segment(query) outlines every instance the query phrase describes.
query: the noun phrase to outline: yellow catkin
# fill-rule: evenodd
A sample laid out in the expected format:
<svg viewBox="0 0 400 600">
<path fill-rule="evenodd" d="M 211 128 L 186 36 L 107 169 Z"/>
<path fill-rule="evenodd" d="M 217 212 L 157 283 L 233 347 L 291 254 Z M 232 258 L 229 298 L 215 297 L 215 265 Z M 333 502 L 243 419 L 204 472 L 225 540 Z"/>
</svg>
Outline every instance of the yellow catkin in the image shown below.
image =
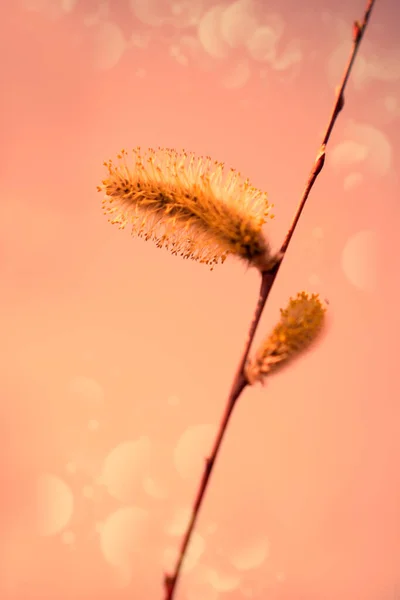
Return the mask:
<svg viewBox="0 0 400 600">
<path fill-rule="evenodd" d="M 291 298 L 286 309 L 281 309 L 281 317 L 279 322 L 270 334 L 265 338 L 253 360 L 248 361 L 246 368 L 247 381 L 251 384 L 257 381 L 263 381 L 265 377 L 272 373 L 309 347 L 319 334 L 323 326 L 326 309 L 322 304 L 317 293 L 310 295 L 305 292 L 301 292 L 295 298 Z"/>
<path fill-rule="evenodd" d="M 188 153 L 166 148 L 150 149 L 143 151 L 138 147 L 129 152 L 122 150 L 115 163 L 111 160 L 104 163 L 108 174 L 97 189 L 105 194 L 103 201 L 104 212 L 112 223 L 118 224 L 120 228 L 131 227 L 133 235 L 154 241 L 158 247 L 166 247 L 174 254 L 213 266 L 224 261 L 229 254 L 235 255 L 262 270 L 270 268 L 274 262 L 269 245 L 261 230 L 268 219 L 273 217 L 266 193 L 255 188 L 235 170 L 226 170 L 223 164 Z"/>
</svg>

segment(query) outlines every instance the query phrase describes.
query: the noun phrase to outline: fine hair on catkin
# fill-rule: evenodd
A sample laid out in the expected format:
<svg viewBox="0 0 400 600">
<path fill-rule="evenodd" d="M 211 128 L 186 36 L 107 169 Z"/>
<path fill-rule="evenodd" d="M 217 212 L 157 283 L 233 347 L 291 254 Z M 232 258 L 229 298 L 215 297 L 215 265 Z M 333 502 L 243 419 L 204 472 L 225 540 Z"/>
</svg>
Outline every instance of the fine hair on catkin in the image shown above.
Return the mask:
<svg viewBox="0 0 400 600">
<path fill-rule="evenodd" d="M 165 247 L 173 253 L 213 266 L 224 261 L 228 255 L 235 255 L 261 270 L 268 270 L 274 263 L 269 244 L 262 229 L 268 218 L 273 218 L 266 193 L 254 187 L 235 170 L 227 170 L 224 164 L 183 151 L 179 153 L 173 149 L 165 148 L 142 150 L 138 147 L 133 149 L 131 157 L 125 149 L 117 157 L 116 164 L 111 160 L 105 163 L 108 173 L 98 190 L 104 193 L 103 208 L 111 222 L 123 228 L 131 226 L 133 235 L 154 241 L 159 247 Z"/>
</svg>

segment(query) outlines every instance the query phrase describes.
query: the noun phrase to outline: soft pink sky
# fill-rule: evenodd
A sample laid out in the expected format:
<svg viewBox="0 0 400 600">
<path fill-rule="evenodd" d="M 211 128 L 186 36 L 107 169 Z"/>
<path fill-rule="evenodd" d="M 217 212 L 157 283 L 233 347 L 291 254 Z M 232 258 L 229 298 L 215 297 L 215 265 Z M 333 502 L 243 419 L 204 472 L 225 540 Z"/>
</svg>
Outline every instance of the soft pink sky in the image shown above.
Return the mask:
<svg viewBox="0 0 400 600">
<path fill-rule="evenodd" d="M 1 140 L 0 262 L 2 274 L 1 446 L 0 593 L 1 599 L 162 599 L 162 575 L 180 541 L 186 517 L 234 373 L 258 291 L 258 275 L 232 260 L 210 272 L 205 266 L 181 260 L 107 224 L 96 187 L 104 175 L 103 162 L 124 147 L 170 146 L 212 156 L 239 170 L 271 195 L 277 219 L 267 226 L 273 245 L 281 243 L 314 159 L 350 46 L 352 21 L 363 16 L 363 0 L 298 2 L 210 0 L 17 0 L 2 7 L 0 44 L 2 59 L 0 106 Z M 302 288 L 329 299 L 329 325 L 321 345 L 265 386 L 246 390 L 236 410 L 203 509 L 176 600 L 392 600 L 400 580 L 400 389 L 398 381 L 399 291 L 399 255 L 400 45 L 398 39 L 399 8 L 394 0 L 378 0 L 328 152 L 325 167 L 309 199 L 262 320 L 257 341 L 274 325 L 281 306 Z"/>
</svg>

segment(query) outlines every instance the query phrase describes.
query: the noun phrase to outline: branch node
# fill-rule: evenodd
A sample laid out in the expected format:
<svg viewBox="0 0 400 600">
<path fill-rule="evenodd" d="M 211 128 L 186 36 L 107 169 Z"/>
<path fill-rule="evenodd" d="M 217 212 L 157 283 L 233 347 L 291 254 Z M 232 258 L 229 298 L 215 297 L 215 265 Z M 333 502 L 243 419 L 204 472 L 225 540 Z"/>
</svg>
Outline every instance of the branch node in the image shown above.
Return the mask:
<svg viewBox="0 0 400 600">
<path fill-rule="evenodd" d="M 362 33 L 362 27 L 359 21 L 354 21 L 353 26 L 352 35 L 353 33 L 353 42 L 357 44 L 359 43 Z"/>
<path fill-rule="evenodd" d="M 214 462 L 213 458 L 206 458 L 205 461 L 205 469 L 207 473 L 210 473 L 211 470 Z"/>
<path fill-rule="evenodd" d="M 314 169 L 314 175 L 317 176 L 320 172 L 322 169 L 324 165 L 326 152 L 325 153 L 326 145 L 327 144 L 322 144 L 316 160 L 315 162 Z"/>
<path fill-rule="evenodd" d="M 164 585 L 166 592 L 166 597 L 169 598 L 171 593 L 173 590 L 175 583 L 176 577 L 172 576 L 168 574 L 164 574 Z"/>
<path fill-rule="evenodd" d="M 344 95 L 343 92 L 339 92 L 338 97 L 337 110 L 338 114 L 343 108 L 345 103 L 344 99 Z"/>
</svg>

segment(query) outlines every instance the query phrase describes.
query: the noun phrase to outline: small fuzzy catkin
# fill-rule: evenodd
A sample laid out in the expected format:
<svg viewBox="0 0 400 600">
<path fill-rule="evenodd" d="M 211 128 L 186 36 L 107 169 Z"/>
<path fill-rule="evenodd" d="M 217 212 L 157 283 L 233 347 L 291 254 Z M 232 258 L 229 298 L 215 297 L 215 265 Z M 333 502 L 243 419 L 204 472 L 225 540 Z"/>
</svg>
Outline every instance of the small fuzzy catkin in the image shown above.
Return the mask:
<svg viewBox="0 0 400 600">
<path fill-rule="evenodd" d="M 274 264 L 269 245 L 261 230 L 268 217 L 273 218 L 266 194 L 254 187 L 235 170 L 226 170 L 223 163 L 213 161 L 208 157 L 204 158 L 166 148 L 142 150 L 138 147 L 132 150 L 132 156 L 122 149 L 115 164 L 112 160 L 104 163 L 109 173 L 97 190 L 105 194 L 103 201 L 104 212 L 112 223 L 118 224 L 120 228 L 131 227 L 133 235 L 154 241 L 158 247 L 166 247 L 174 254 L 213 266 L 224 261 L 229 254 L 235 255 L 261 271 L 269 269 Z"/>
<path fill-rule="evenodd" d="M 322 305 L 318 294 L 309 295 L 305 292 L 300 292 L 295 298 L 291 298 L 286 308 L 281 310 L 281 317 L 279 322 L 270 334 L 263 341 L 253 360 L 249 360 L 245 369 L 246 378 L 250 384 L 263 380 L 272 373 L 309 347 L 319 334 L 323 327 L 326 308 Z"/>
</svg>

